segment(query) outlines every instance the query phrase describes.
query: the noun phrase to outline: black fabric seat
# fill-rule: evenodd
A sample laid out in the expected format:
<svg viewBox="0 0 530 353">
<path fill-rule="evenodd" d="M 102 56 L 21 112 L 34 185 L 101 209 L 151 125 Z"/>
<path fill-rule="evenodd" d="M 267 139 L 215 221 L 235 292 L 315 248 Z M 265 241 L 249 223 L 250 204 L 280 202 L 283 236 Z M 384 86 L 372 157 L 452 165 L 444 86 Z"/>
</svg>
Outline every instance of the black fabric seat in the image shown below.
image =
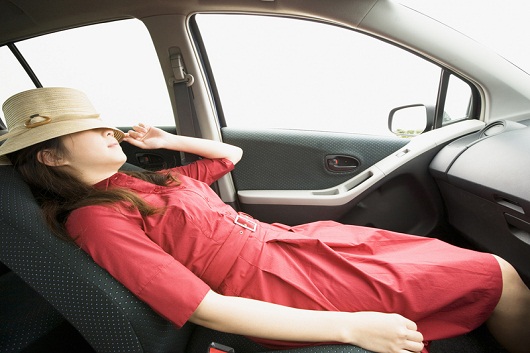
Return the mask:
<svg viewBox="0 0 530 353">
<path fill-rule="evenodd" d="M 18 277 L 12 271 L 3 273 L 0 277 L 0 351 L 4 353 L 18 352 L 37 340 L 50 332 L 64 321 L 61 315 L 47 302 L 39 295 L 37 294 Z"/>
<path fill-rule="evenodd" d="M 53 235 L 45 224 L 39 208 L 27 186 L 11 166 L 0 166 L 0 262 L 4 264 L 45 299 L 66 320 L 77 329 L 96 352 L 155 352 L 204 353 L 208 344 L 212 341 L 234 346 L 237 353 L 266 351 L 267 350 L 243 337 L 219 333 L 188 323 L 181 329 L 177 329 L 171 323 L 159 316 L 101 268 L 93 262 L 91 258 L 73 244 L 62 241 Z M 337 352 L 366 353 L 367 351 L 352 346 L 328 346 L 294 350 L 291 352 Z"/>
</svg>

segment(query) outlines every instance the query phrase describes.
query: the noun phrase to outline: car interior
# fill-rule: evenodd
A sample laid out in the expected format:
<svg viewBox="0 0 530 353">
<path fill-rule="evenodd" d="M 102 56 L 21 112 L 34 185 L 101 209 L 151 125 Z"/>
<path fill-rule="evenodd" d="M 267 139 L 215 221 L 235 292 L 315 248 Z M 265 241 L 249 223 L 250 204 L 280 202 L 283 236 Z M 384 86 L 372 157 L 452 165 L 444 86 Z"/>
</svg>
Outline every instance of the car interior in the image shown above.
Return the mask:
<svg viewBox="0 0 530 353">
<path fill-rule="evenodd" d="M 234 171 L 211 186 L 227 204 L 262 221 L 293 225 L 320 220 L 330 220 L 437 238 L 459 246 L 497 254 L 512 263 L 528 286 L 530 281 L 530 189 L 528 185 L 530 144 L 530 77 L 512 64 L 456 31 L 408 7 L 389 0 L 351 0 L 323 2 L 316 0 L 176 0 L 154 1 L 130 0 L 88 2 L 80 0 L 0 0 L 0 78 L 9 89 L 2 101 L 19 90 L 52 85 L 40 75 L 38 62 L 24 54 L 25 41 L 86 26 L 136 19 L 147 28 L 162 75 L 171 121 L 155 125 L 171 133 L 220 140 L 241 147 L 245 155 Z M 48 229 L 32 193 L 10 164 L 0 166 L 0 352 L 168 352 L 205 353 L 212 342 L 232 347 L 237 353 L 274 351 L 241 336 L 215 331 L 189 323 L 179 329 L 148 307 L 73 244 L 60 240 Z M 327 109 L 318 113 L 326 129 L 305 128 L 307 115 L 296 116 L 294 127 L 263 127 L 260 122 L 275 119 L 269 111 L 252 121 L 252 112 L 263 107 L 251 102 L 242 119 L 249 121 L 248 125 L 232 123 L 235 116 L 218 62 L 232 40 L 239 49 L 245 47 L 221 25 L 208 29 L 210 22 L 226 20 L 215 15 L 256 15 L 273 18 L 303 20 L 362 34 L 425 61 L 435 72 L 430 96 L 423 101 L 382 102 L 385 82 L 374 82 L 374 92 L 364 85 L 365 94 L 375 95 L 385 112 L 381 119 L 386 134 L 356 133 L 362 124 L 353 125 L 354 133 L 328 119 L 339 98 L 330 101 L 319 96 L 303 96 L 300 105 L 323 106 Z M 145 151 L 123 142 L 127 170 L 161 170 L 189 163 L 198 157 L 165 150 Z M 483 326 L 469 334 L 430 343 L 430 352 L 504 352 Z M 261 84 L 260 76 L 238 75 L 237 55 L 228 56 L 230 79 L 237 81 L 234 99 L 243 106 L 241 91 L 252 89 L 245 79 Z M 369 353 L 360 347 L 331 344 L 324 344 L 282 351 L 290 353 Z M 331 68 L 323 62 L 319 72 L 310 72 L 310 92 L 332 90 L 324 71 Z M 408 135 L 394 129 L 403 126 L 402 117 L 410 115 L 420 107 L 421 129 Z M 269 94 L 255 94 L 256 101 L 272 108 L 281 105 L 269 88 Z M 273 79 L 277 89 L 292 90 L 287 72 Z M 9 59 L 25 74 L 24 84 L 14 78 Z M 36 57 L 49 56 L 57 62 L 62 54 L 41 49 Z M 265 51 L 258 54 L 270 63 L 282 55 Z M 460 102 L 463 113 L 455 118 L 449 103 Z M 350 91 L 344 99 L 348 105 L 358 97 Z M 129 97 L 115 104 L 130 105 L 136 99 Z M 455 81 L 464 87 L 463 99 L 455 88 Z M 216 34 L 225 40 L 215 52 Z M 326 56 L 322 49 L 317 51 L 302 56 Z M 129 61 L 129 53 L 123 52 L 117 62 Z M 148 94 L 139 81 L 136 88 L 140 95 Z M 79 40 L 80 48 L 93 44 Z M 287 99 L 296 108 L 296 97 Z M 302 38 L 292 37 L 291 46 Z M 0 133 L 8 131 L 3 121 Z M 118 124 L 126 132 L 130 125 Z M 223 24 L 238 22 L 233 17 Z M 278 59 L 280 68 L 287 61 Z M 400 83 L 404 92 L 410 87 Z M 367 125 L 373 117 L 366 116 Z"/>
</svg>

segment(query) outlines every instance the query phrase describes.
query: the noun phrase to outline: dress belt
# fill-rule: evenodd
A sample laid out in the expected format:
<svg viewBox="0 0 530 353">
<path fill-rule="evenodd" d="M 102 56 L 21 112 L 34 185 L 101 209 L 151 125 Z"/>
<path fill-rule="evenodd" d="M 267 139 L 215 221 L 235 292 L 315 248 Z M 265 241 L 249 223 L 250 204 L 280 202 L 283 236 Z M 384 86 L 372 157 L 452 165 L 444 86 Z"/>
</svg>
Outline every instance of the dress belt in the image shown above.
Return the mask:
<svg viewBox="0 0 530 353">
<path fill-rule="evenodd" d="M 234 264 L 245 244 L 250 234 L 256 231 L 258 224 L 253 218 L 241 213 L 234 218 L 234 227 L 228 236 L 226 240 L 221 246 L 211 262 L 210 263 L 200 277 L 203 281 L 209 285 L 212 289 L 216 290 L 223 281 Z"/>
</svg>

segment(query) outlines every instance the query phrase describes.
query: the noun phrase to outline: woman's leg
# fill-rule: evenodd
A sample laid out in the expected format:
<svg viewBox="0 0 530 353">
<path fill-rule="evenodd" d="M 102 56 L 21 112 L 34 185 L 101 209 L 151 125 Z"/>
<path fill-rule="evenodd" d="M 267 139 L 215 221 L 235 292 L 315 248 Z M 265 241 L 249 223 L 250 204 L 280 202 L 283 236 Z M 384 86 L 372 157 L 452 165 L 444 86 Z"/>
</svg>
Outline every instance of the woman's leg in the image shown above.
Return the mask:
<svg viewBox="0 0 530 353">
<path fill-rule="evenodd" d="M 487 323 L 489 329 L 493 336 L 507 349 L 513 353 L 522 353 L 530 351 L 530 290 L 523 282 L 514 268 L 506 261 L 496 256 L 496 258 L 500 265 L 503 279 L 503 288 L 500 300 L 493 313 Z"/>
</svg>

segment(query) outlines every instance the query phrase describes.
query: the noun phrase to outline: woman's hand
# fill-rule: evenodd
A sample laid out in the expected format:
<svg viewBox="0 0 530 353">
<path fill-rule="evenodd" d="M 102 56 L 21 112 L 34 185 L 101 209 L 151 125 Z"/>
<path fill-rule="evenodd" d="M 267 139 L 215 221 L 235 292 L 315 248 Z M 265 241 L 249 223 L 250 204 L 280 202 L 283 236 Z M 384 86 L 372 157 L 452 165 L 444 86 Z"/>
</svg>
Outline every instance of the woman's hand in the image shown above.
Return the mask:
<svg viewBox="0 0 530 353">
<path fill-rule="evenodd" d="M 163 148 L 167 145 L 170 134 L 160 129 L 141 123 L 137 125 L 133 126 L 133 130 L 129 130 L 125 135 L 123 140 L 137 147 L 144 149 L 154 149 Z"/>
<path fill-rule="evenodd" d="M 334 342 L 355 345 L 379 353 L 400 353 L 421 352 L 424 346 L 422 334 L 417 331 L 416 324 L 400 315 L 375 312 L 349 312 L 318 311 L 298 309 L 245 298 L 224 296 L 210 290 L 191 317 L 189 321 L 219 331 L 273 340 L 301 342 Z"/>
<path fill-rule="evenodd" d="M 195 154 L 210 159 L 219 159 L 224 158 L 228 159 L 235 165 L 241 159 L 243 151 L 239 147 L 217 141 L 171 134 L 155 127 L 152 127 L 146 124 L 140 123 L 126 133 L 123 140 L 141 149 L 156 149 L 161 148 Z"/>
<path fill-rule="evenodd" d="M 376 312 L 358 312 L 351 314 L 356 317 L 352 322 L 353 326 L 348 334 L 351 335 L 351 343 L 375 352 L 401 353 L 420 352 L 424 348 L 423 339 L 423 335 L 417 331 L 417 325 L 412 321 L 398 314 L 388 314 Z"/>
</svg>

